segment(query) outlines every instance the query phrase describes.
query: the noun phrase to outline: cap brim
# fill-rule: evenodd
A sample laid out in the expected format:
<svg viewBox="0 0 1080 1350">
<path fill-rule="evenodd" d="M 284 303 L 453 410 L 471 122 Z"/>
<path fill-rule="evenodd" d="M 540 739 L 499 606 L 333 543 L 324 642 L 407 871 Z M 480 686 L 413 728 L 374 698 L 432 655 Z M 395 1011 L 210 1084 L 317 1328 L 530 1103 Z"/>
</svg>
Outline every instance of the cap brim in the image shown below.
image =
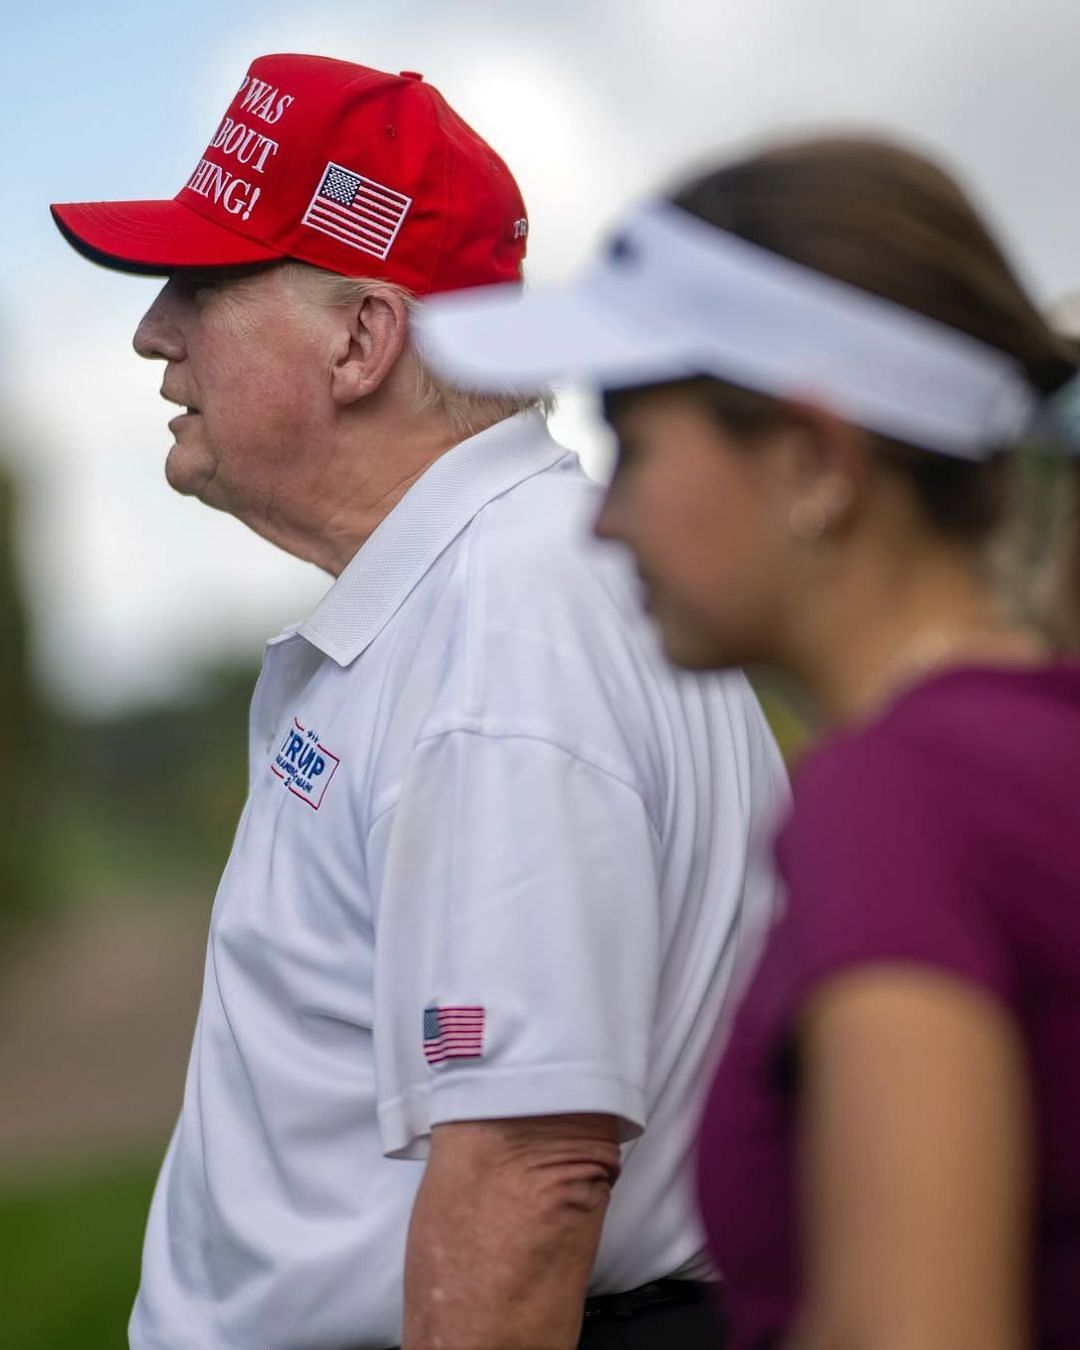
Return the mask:
<svg viewBox="0 0 1080 1350">
<path fill-rule="evenodd" d="M 151 200 L 147 201 L 69 203 L 50 206 L 56 224 L 69 243 L 91 261 L 116 270 L 162 276 L 182 267 L 207 268 L 273 261 L 283 254 L 213 223 L 175 200 Z"/>
<path fill-rule="evenodd" d="M 562 381 L 615 388 L 694 375 L 699 366 L 682 337 L 624 312 L 585 285 L 523 294 L 517 286 L 507 285 L 437 297 L 419 308 L 414 320 L 423 357 L 440 376 L 456 386 L 483 392 L 537 392 Z"/>
</svg>

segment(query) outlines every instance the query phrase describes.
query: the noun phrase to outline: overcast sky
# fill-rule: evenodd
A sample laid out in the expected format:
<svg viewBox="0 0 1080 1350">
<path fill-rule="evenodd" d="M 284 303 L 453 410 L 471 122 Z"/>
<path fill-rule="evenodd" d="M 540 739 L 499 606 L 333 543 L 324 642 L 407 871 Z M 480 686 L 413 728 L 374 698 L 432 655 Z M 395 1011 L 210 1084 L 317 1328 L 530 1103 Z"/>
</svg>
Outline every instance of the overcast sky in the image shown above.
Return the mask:
<svg viewBox="0 0 1080 1350">
<path fill-rule="evenodd" d="M 173 196 L 190 173 L 253 56 L 272 51 L 316 52 L 390 70 L 419 69 L 508 160 L 531 208 L 529 272 L 533 285 L 564 275 L 580 264 L 621 209 L 685 166 L 778 132 L 845 125 L 892 131 L 941 152 L 988 209 L 1045 303 L 1080 287 L 1080 194 L 1078 166 L 1080 11 L 1078 0 L 563 0 L 476 0 L 302 0 L 188 0 L 184 5 L 41 0 L 6 11 L 0 59 L 3 244 L 0 266 L 0 399 L 7 415 L 3 441 L 24 488 L 21 555 L 32 602 L 38 664 L 54 695 L 87 708 L 106 708 L 179 692 L 222 655 L 255 656 L 263 639 L 307 610 L 329 581 L 195 502 L 172 495 L 162 475 L 170 412 L 157 396 L 161 372 L 133 356 L 129 337 L 156 283 L 103 272 L 75 255 L 51 226 L 46 205 L 51 201 Z M 556 428 L 602 475 L 605 457 L 580 400 L 571 399 Z"/>
</svg>

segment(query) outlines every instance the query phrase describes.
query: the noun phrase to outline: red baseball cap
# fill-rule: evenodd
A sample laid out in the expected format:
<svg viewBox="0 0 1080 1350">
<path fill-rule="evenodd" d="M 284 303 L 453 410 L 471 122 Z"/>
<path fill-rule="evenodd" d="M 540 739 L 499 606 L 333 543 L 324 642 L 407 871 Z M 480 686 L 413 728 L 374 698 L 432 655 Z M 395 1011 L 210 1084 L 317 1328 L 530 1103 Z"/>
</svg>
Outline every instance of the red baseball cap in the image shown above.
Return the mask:
<svg viewBox="0 0 1080 1350">
<path fill-rule="evenodd" d="M 123 271 L 163 275 L 184 267 L 206 268 L 295 259 L 341 274 L 393 281 L 420 295 L 520 279 L 528 228 L 522 195 L 505 163 L 416 72 L 391 74 L 324 57 L 282 54 L 256 58 L 191 177 L 172 200 L 53 204 L 53 217 L 70 244 L 93 261 Z"/>
</svg>

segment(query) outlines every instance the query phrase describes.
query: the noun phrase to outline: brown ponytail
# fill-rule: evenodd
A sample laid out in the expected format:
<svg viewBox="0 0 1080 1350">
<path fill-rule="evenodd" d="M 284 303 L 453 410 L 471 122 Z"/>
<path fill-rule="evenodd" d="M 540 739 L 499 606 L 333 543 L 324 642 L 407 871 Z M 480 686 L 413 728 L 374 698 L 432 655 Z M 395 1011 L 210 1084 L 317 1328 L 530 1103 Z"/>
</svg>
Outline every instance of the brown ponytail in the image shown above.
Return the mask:
<svg viewBox="0 0 1080 1350">
<path fill-rule="evenodd" d="M 1052 328 L 1027 292 L 1004 253 L 959 187 L 932 162 L 884 141 L 834 137 L 782 145 L 728 165 L 688 183 L 672 195 L 671 201 L 698 217 L 772 251 L 954 327 L 1014 357 L 1037 392 L 1051 397 L 1080 370 L 1077 348 Z M 984 544 L 1000 530 L 1014 499 L 1009 465 L 1018 457 L 1001 453 L 980 464 L 932 453 L 877 435 L 874 441 L 885 460 L 906 478 L 928 521 L 945 535 L 971 545 Z M 732 432 L 749 431 L 775 420 L 777 404 L 761 395 L 717 385 L 712 401 Z M 1073 517 L 1064 577 L 1067 604 L 1053 604 L 1056 642 L 1080 641 L 1080 521 Z M 1059 495 L 1063 475 L 1052 475 Z"/>
<path fill-rule="evenodd" d="M 1052 534 L 1061 541 L 1061 546 L 1051 557 L 1047 565 L 1037 608 L 1046 621 L 1047 628 L 1057 650 L 1072 653 L 1080 652 L 1080 457 L 1068 466 L 1068 472 L 1059 476 L 1062 480 L 1059 505 L 1060 524 Z"/>
</svg>

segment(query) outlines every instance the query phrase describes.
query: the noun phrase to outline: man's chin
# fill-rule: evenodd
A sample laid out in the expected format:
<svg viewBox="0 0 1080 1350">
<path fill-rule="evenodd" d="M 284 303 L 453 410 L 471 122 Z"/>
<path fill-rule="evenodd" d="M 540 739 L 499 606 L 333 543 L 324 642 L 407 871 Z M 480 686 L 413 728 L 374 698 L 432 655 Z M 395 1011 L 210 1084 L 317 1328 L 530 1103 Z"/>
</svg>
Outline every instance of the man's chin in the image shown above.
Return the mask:
<svg viewBox="0 0 1080 1350">
<path fill-rule="evenodd" d="M 164 469 L 166 480 L 172 489 L 182 495 L 194 497 L 200 500 L 206 501 L 206 492 L 213 479 L 213 469 L 204 458 L 195 456 L 178 444 L 174 444 L 166 459 Z"/>
</svg>

